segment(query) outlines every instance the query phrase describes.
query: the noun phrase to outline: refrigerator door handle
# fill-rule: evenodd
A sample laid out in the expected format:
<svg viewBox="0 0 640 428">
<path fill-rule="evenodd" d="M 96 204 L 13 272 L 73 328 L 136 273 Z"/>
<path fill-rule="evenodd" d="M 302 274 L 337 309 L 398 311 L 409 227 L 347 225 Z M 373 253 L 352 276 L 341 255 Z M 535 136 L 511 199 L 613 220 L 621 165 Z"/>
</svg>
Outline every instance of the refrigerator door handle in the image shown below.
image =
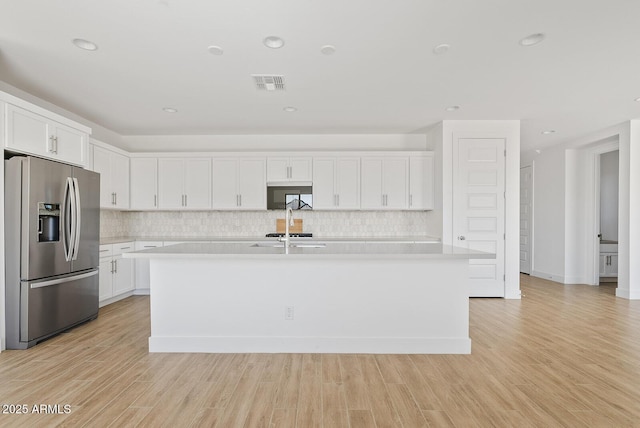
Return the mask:
<svg viewBox="0 0 640 428">
<path fill-rule="evenodd" d="M 76 227 L 74 242 L 73 251 L 73 255 L 72 260 L 77 260 L 79 248 L 80 241 L 81 223 L 81 206 L 79 186 L 78 179 L 74 177 L 73 180 L 75 196 L 75 202 L 76 220 L 75 229 Z"/>
<path fill-rule="evenodd" d="M 63 199 L 61 216 L 62 218 L 62 223 L 63 247 L 66 261 L 70 261 L 71 259 L 72 238 L 69 218 L 73 209 L 71 202 L 71 186 L 72 181 L 70 177 L 67 177 Z"/>
<path fill-rule="evenodd" d="M 77 235 L 77 204 L 76 197 L 77 195 L 74 183 L 72 178 L 68 178 L 69 182 L 70 192 L 70 218 L 71 222 L 70 229 L 69 260 L 73 260 L 74 252 L 76 243 Z"/>
<path fill-rule="evenodd" d="M 45 287 L 60 284 L 78 280 L 90 277 L 98 274 L 100 272 L 96 270 L 91 272 L 90 272 L 79 275 L 57 279 L 30 284 L 30 288 L 33 289 Z"/>
</svg>

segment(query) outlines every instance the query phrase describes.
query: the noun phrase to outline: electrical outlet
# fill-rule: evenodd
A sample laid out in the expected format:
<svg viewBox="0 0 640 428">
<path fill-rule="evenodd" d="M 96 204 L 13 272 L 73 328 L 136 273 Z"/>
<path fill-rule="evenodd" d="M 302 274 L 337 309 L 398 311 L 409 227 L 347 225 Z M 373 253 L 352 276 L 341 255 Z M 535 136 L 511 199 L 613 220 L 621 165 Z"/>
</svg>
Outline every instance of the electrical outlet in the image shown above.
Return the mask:
<svg viewBox="0 0 640 428">
<path fill-rule="evenodd" d="M 285 320 L 293 320 L 294 318 L 294 306 L 285 306 Z"/>
</svg>

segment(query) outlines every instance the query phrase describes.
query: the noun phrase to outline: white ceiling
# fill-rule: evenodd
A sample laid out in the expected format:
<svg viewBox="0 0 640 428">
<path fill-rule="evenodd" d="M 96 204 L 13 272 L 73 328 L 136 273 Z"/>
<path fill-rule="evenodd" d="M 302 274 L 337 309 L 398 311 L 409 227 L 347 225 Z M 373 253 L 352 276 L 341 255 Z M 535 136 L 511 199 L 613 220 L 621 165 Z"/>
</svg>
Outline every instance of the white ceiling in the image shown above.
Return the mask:
<svg viewBox="0 0 640 428">
<path fill-rule="evenodd" d="M 522 150 L 559 143 L 640 116 L 640 59 L 640 0 L 303 0 L 0 0 L 0 79 L 123 135 L 198 134 L 411 133 L 445 119 L 522 119 Z M 258 92 L 253 85 L 251 74 L 283 74 L 288 88 L 283 92 Z M 100 48 L 92 53 L 76 48 L 70 40 L 80 37 L 95 42 Z M 517 42 L 525 36 L 540 32 L 547 36 L 539 45 L 523 47 Z M 285 46 L 278 50 L 267 49 L 261 41 L 272 34 L 284 38 Z M 446 55 L 434 55 L 432 49 L 443 42 L 452 46 Z M 326 43 L 336 46 L 336 53 L 327 57 L 319 52 Z M 224 48 L 224 55 L 212 55 L 206 48 L 212 44 Z M 163 112 L 163 106 L 179 109 L 175 115 Z M 283 111 L 284 106 L 295 106 L 299 110 L 291 113 Z M 457 112 L 444 111 L 450 105 L 460 105 Z M 540 134 L 549 128 L 557 131 L 551 135 Z"/>
</svg>

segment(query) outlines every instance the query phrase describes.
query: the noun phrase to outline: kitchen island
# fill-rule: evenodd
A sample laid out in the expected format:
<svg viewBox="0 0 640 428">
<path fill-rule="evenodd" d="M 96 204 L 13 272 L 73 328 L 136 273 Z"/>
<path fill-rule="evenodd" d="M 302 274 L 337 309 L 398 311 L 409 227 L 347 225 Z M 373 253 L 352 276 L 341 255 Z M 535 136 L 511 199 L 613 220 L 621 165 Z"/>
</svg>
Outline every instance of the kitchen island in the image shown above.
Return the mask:
<svg viewBox="0 0 640 428">
<path fill-rule="evenodd" d="M 294 241 L 287 255 L 281 244 L 271 242 L 251 244 L 239 243 L 181 244 L 125 254 L 125 257 L 150 259 L 151 291 L 151 323 L 150 352 L 167 352 L 260 353 L 264 352 L 307 353 L 434 353 L 461 354 L 470 353 L 468 293 L 468 258 L 494 258 L 491 254 L 437 244 L 365 243 L 321 243 L 314 241 Z"/>
</svg>

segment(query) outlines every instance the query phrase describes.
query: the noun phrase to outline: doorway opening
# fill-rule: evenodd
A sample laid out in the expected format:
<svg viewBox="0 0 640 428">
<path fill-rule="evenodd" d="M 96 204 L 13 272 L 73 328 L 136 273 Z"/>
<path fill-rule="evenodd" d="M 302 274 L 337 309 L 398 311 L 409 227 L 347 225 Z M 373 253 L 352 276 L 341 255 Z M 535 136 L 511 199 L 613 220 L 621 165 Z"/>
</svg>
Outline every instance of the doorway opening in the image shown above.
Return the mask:
<svg viewBox="0 0 640 428">
<path fill-rule="evenodd" d="M 613 150 L 599 154 L 597 159 L 596 192 L 596 200 L 597 204 L 596 213 L 596 224 L 598 228 L 598 280 L 597 284 L 617 285 L 618 269 L 618 215 L 619 195 L 619 150 Z"/>
</svg>

